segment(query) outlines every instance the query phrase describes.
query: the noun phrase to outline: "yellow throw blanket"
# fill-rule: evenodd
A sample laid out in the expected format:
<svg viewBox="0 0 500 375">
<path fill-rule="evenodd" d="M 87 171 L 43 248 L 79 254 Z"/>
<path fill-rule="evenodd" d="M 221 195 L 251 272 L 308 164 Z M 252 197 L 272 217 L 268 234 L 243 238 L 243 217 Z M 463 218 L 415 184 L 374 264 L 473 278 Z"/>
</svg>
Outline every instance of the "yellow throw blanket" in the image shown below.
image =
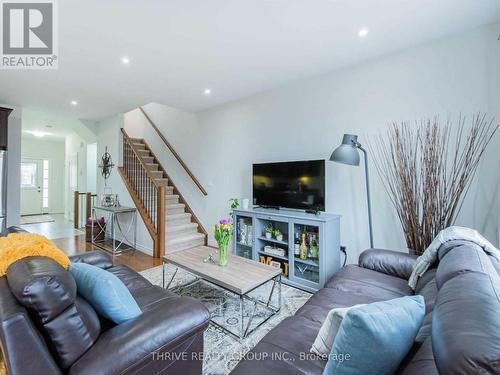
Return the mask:
<svg viewBox="0 0 500 375">
<path fill-rule="evenodd" d="M 50 258 L 68 270 L 70 263 L 69 258 L 49 240 L 45 237 L 37 234 L 25 233 L 13 233 L 5 237 L 0 237 L 0 277 L 5 275 L 9 266 L 18 260 L 28 257 L 35 256 L 41 256 Z"/>
</svg>

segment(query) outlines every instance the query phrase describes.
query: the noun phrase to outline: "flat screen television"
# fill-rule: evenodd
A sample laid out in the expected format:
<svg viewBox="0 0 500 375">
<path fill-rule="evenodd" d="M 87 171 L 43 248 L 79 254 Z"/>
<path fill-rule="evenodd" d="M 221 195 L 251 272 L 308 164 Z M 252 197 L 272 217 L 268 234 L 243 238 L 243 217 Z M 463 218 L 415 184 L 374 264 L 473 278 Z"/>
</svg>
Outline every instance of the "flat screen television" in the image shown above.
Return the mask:
<svg viewBox="0 0 500 375">
<path fill-rule="evenodd" d="M 325 160 L 313 160 L 311 161 L 302 161 L 263 163 L 253 165 L 253 201 L 254 205 L 269 207 L 278 207 L 316 211 L 325 211 Z"/>
</svg>

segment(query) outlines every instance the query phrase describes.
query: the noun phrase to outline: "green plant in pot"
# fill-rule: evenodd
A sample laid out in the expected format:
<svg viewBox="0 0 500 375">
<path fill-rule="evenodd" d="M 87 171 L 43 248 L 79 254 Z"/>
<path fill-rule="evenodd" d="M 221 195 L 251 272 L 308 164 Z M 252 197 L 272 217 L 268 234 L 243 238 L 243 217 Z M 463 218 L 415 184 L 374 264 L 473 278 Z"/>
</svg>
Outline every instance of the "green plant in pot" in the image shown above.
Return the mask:
<svg viewBox="0 0 500 375">
<path fill-rule="evenodd" d="M 278 229 L 275 229 L 273 232 L 273 234 L 276 240 L 281 241 L 283 240 L 283 236 L 282 232 Z"/>
<path fill-rule="evenodd" d="M 239 198 L 230 198 L 229 201 L 230 205 L 230 209 L 231 209 L 229 214 L 231 218 L 232 220 L 233 218 L 233 210 L 238 209 L 240 205 L 240 201 Z"/>
<path fill-rule="evenodd" d="M 267 239 L 271 239 L 274 232 L 274 228 L 270 225 L 269 225 L 265 227 L 265 236 Z"/>
</svg>

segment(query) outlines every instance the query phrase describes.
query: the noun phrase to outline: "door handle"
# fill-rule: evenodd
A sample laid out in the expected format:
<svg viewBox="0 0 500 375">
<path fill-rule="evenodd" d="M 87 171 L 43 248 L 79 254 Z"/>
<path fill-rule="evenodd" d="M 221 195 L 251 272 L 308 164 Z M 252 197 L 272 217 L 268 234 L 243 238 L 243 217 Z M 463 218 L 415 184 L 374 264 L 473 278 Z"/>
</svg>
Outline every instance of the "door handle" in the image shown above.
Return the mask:
<svg viewBox="0 0 500 375">
<path fill-rule="evenodd" d="M 40 185 L 37 189 L 37 192 L 40 193 L 41 191 Z"/>
</svg>

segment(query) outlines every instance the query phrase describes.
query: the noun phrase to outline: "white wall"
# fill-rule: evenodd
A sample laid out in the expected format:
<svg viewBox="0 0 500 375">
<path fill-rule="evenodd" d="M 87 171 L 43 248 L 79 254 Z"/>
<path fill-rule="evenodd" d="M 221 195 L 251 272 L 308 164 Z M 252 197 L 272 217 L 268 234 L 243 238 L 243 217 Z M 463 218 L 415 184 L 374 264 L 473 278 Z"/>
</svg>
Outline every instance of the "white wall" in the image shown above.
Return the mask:
<svg viewBox="0 0 500 375">
<path fill-rule="evenodd" d="M 76 133 L 73 133 L 65 137 L 65 190 L 65 214 L 68 220 L 72 220 L 73 218 L 71 213 L 73 205 L 73 191 L 70 192 L 69 179 L 69 160 L 76 155 L 77 165 L 78 169 L 77 176 L 77 188 L 79 192 L 87 192 L 86 176 L 87 178 L 87 154 L 86 156 L 87 148 L 86 140 Z"/>
<path fill-rule="evenodd" d="M 22 114 L 21 109 L 10 105 L 0 104 L 0 107 L 14 108 L 14 110 L 9 117 L 8 130 L 8 154 L 7 171 L 8 175 L 7 184 L 7 205 L 6 209 L 7 217 L 7 226 L 19 225 L 20 221 L 20 166 L 21 154 Z"/>
<path fill-rule="evenodd" d="M 86 182 L 87 188 L 87 192 L 96 193 L 97 189 L 97 165 L 98 167 L 97 158 L 97 143 L 87 144 L 87 160 L 86 164 L 87 170 Z"/>
<path fill-rule="evenodd" d="M 151 146 L 196 213 L 207 228 L 219 218 L 227 215 L 228 199 L 232 197 L 251 197 L 251 164 L 257 162 L 327 158 L 340 142 L 343 133 L 359 134 L 361 143 L 365 144 L 391 121 L 418 120 L 437 115 L 444 119 L 450 114 L 455 120 L 460 112 L 469 115 L 479 110 L 486 111 L 500 120 L 498 35 L 500 28 L 497 24 L 405 51 L 398 54 L 320 76 L 292 83 L 282 87 L 194 115 L 156 104 L 147 105 L 146 110 L 209 192 L 208 197 L 203 197 L 164 148 L 153 142 Z M 363 169 L 328 162 L 327 175 L 327 211 L 343 215 L 341 226 L 342 241 L 348 248 L 350 262 L 356 262 L 359 252 L 369 246 Z M 500 134 L 497 134 L 484 158 L 472 187 L 457 223 L 478 229 L 494 243 L 498 243 L 498 186 L 500 163 Z M 405 243 L 399 222 L 371 162 L 375 246 L 396 249 L 405 249 Z M 140 135 L 143 127 L 150 129 L 142 115 L 136 110 L 125 114 L 125 128 L 136 136 Z M 147 141 L 152 135 L 147 131 L 142 131 Z"/>
<path fill-rule="evenodd" d="M 22 159 L 42 159 L 49 160 L 49 213 L 64 213 L 65 206 L 63 197 L 65 196 L 64 191 L 64 175 L 65 145 L 64 140 L 58 141 L 54 140 L 36 139 L 29 136 L 22 136 L 21 155 Z"/>
<path fill-rule="evenodd" d="M 105 152 L 106 146 L 115 165 L 107 182 L 107 186 L 112 188 L 113 194 L 118 194 L 119 200 L 122 206 L 135 207 L 134 203 L 128 192 L 124 183 L 117 170 L 120 158 L 120 128 L 123 128 L 123 115 L 117 115 L 98 122 L 97 127 L 97 161 L 99 165 L 102 156 Z M 144 223 L 138 213 L 137 228 L 137 249 L 152 256 L 153 250 L 152 241 Z M 97 179 L 97 190 L 99 200 L 104 191 L 104 180 L 99 172 Z M 123 227 L 126 228 L 126 221 Z"/>
</svg>

